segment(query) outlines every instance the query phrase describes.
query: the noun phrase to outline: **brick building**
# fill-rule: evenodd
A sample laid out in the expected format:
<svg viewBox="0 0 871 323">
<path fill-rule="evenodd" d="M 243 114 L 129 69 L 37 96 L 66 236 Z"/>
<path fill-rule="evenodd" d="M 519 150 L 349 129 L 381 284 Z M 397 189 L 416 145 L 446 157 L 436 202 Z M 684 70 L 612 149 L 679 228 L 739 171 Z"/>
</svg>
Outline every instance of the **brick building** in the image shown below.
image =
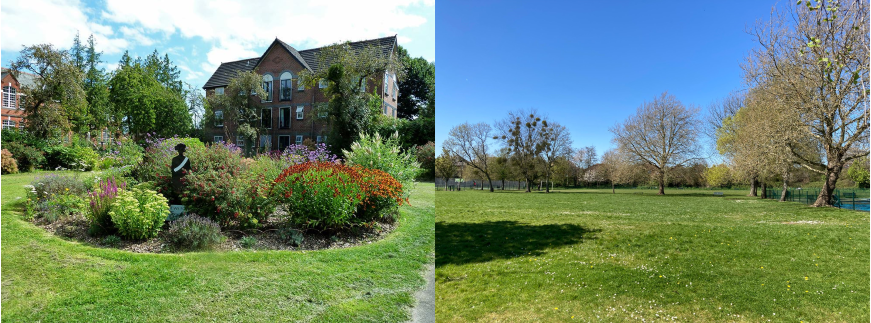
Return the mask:
<svg viewBox="0 0 871 323">
<path fill-rule="evenodd" d="M 222 63 L 203 87 L 207 96 L 222 95 L 231 78 L 239 71 L 255 71 L 262 76 L 264 89 L 269 93 L 269 97 L 261 100 L 261 123 L 267 130 L 267 134 L 260 137 L 260 147 L 266 147 L 270 150 L 282 150 L 288 145 L 301 143 L 307 138 L 319 143 L 326 141 L 326 136 L 329 131 L 328 126 L 322 121 L 317 120 L 313 114 L 313 108 L 316 104 L 328 102 L 323 92 L 326 86 L 324 82 L 315 88 L 306 88 L 299 83 L 299 76 L 302 71 L 318 72 L 317 55 L 322 48 L 316 48 L 299 51 L 277 38 L 260 57 Z M 387 71 L 375 80 L 370 80 L 364 87 L 370 91 L 374 86 L 382 99 L 382 113 L 396 118 L 397 109 L 398 85 L 394 71 Z M 396 36 L 394 36 L 348 43 L 352 49 L 375 47 L 385 55 L 392 56 L 396 48 Z M 224 138 L 222 111 L 218 110 L 215 114 L 216 124 L 208 125 L 207 132 L 216 141 L 225 141 L 243 145 L 241 138 Z"/>
<path fill-rule="evenodd" d="M 0 105 L 0 111 L 2 111 L 2 128 L 5 129 L 17 127 L 23 128 L 24 124 L 24 95 L 22 92 L 22 87 L 30 87 L 35 86 L 35 76 L 24 72 L 19 73 L 18 77 L 14 76 L 8 68 L 2 68 L 2 97 L 2 105 Z"/>
</svg>

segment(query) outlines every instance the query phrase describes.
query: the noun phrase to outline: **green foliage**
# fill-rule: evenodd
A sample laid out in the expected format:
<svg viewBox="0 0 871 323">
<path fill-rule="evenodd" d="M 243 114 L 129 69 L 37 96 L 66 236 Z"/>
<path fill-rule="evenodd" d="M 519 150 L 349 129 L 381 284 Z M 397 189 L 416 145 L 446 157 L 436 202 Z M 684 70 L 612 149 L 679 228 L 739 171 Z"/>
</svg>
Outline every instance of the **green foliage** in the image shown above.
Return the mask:
<svg viewBox="0 0 871 323">
<path fill-rule="evenodd" d="M 114 166 L 121 166 L 136 165 L 142 160 L 144 153 L 144 149 L 133 141 L 127 138 L 124 138 L 116 142 L 117 145 L 113 147 L 111 154 L 115 160 Z"/>
<path fill-rule="evenodd" d="M 74 142 L 74 144 L 69 146 L 59 145 L 49 146 L 45 148 L 46 156 L 46 168 L 53 169 L 61 168 L 79 170 L 85 171 L 95 169 L 99 163 L 100 159 L 99 155 L 94 150 L 87 146 L 79 144 Z"/>
<path fill-rule="evenodd" d="M 351 151 L 343 151 L 348 165 L 360 165 L 366 168 L 381 170 L 389 174 L 403 185 L 403 187 L 413 184 L 415 177 L 421 172 L 420 165 L 413 154 L 408 152 L 401 152 L 397 132 L 389 137 L 382 138 L 380 134 L 368 135 L 364 133 L 359 135 L 359 140 L 351 145 Z"/>
<path fill-rule="evenodd" d="M 242 227 L 256 227 L 268 217 L 274 209 L 273 203 L 267 198 L 270 182 L 266 179 L 270 172 L 262 169 L 257 173 L 249 171 L 249 162 L 244 164 L 238 148 L 232 145 L 220 144 L 212 144 L 206 149 L 191 153 L 192 167 L 192 173 L 185 177 L 185 185 L 181 199 L 182 203 L 192 212 L 213 220 L 224 226 L 236 224 Z"/>
<path fill-rule="evenodd" d="M 705 174 L 705 178 L 707 182 L 708 187 L 724 187 L 728 186 L 733 182 L 732 177 L 731 170 L 724 164 L 720 164 L 718 165 L 712 166 L 706 170 Z"/>
<path fill-rule="evenodd" d="M 46 199 L 38 203 L 36 210 L 36 215 L 41 217 L 50 223 L 69 216 L 85 214 L 87 207 L 87 203 L 84 198 L 73 194 L 64 194 L 51 196 Z"/>
<path fill-rule="evenodd" d="M 175 246 L 182 249 L 198 250 L 210 248 L 226 239 L 221 233 L 219 225 L 215 222 L 207 218 L 201 217 L 195 214 L 188 214 L 172 222 L 166 234 L 167 239 Z"/>
<path fill-rule="evenodd" d="M 134 138 L 141 138 L 147 133 L 155 133 L 160 136 L 165 137 L 187 133 L 191 127 L 192 122 L 183 97 L 179 94 L 165 87 L 149 73 L 144 66 L 137 62 L 128 66 L 123 66 L 117 71 L 109 82 L 110 89 L 110 101 L 125 119 L 124 124 Z"/>
<path fill-rule="evenodd" d="M 422 57 L 414 58 L 409 57 L 406 50 L 400 46 L 397 50 L 401 61 L 405 76 L 398 81 L 399 93 L 397 101 L 397 118 L 410 119 L 421 114 L 421 112 L 428 113 L 434 118 L 433 111 L 425 111 L 432 108 L 429 98 L 435 96 L 435 64 L 428 61 Z"/>
<path fill-rule="evenodd" d="M 13 174 L 18 173 L 18 169 L 17 162 L 13 157 L 11 152 L 6 149 L 2 149 L 2 174 Z"/>
<path fill-rule="evenodd" d="M 26 97 L 24 108 L 28 118 L 26 126 L 37 138 L 58 138 L 69 130 L 84 132 L 88 127 L 86 122 L 88 118 L 86 96 L 82 85 L 83 73 L 65 50 L 56 49 L 52 44 L 40 44 L 22 48 L 16 60 L 9 64 L 13 74 L 21 72 L 27 72 L 35 75 L 33 87 L 26 87 L 21 90 Z"/>
<path fill-rule="evenodd" d="M 417 162 L 420 164 L 421 171 L 416 178 L 419 180 L 434 180 L 435 174 L 435 147 L 434 142 L 430 142 L 425 145 L 419 146 L 414 150 Z"/>
<path fill-rule="evenodd" d="M 290 227 L 285 226 L 278 229 L 278 235 L 280 239 L 291 242 L 294 246 L 301 246 L 302 242 L 304 241 L 304 237 L 303 233 L 299 230 L 294 229 Z"/>
<path fill-rule="evenodd" d="M 117 197 L 118 193 L 126 187 L 126 183 L 110 177 L 103 181 L 99 181 L 98 187 L 88 195 L 89 199 L 89 211 L 87 215 L 90 222 L 91 233 L 97 235 L 115 231 L 115 227 L 110 216 L 109 212 Z"/>
<path fill-rule="evenodd" d="M 271 191 L 273 199 L 288 206 L 288 216 L 285 220 L 287 224 L 299 226 L 327 228 L 341 227 L 350 223 L 359 205 L 365 197 L 365 193 L 355 180 L 360 175 L 344 166 L 325 163 L 306 163 L 289 167 L 276 181 Z"/>
<path fill-rule="evenodd" d="M 848 177 L 855 183 L 857 187 L 864 188 L 868 188 L 869 186 L 869 166 L 869 158 L 866 156 L 854 160 L 847 173 Z"/>
<path fill-rule="evenodd" d="M 87 191 L 83 182 L 76 178 L 71 176 L 66 176 L 54 174 L 50 174 L 42 176 L 36 176 L 30 185 L 33 193 L 38 201 L 42 202 L 54 196 L 58 196 L 67 194 L 71 194 L 79 196 L 83 196 Z"/>
<path fill-rule="evenodd" d="M 399 144 L 404 152 L 416 146 L 424 145 L 429 142 L 433 142 L 435 137 L 435 119 L 431 118 L 421 117 L 413 120 L 389 118 L 373 126 L 371 133 L 378 133 L 383 137 L 389 137 L 395 133 L 399 133 Z"/>
<path fill-rule="evenodd" d="M 150 190 L 142 190 L 134 188 L 120 192 L 110 208 L 109 214 L 120 235 L 125 238 L 134 240 L 145 239 L 155 237 L 169 214 L 169 208 L 166 198 L 154 191 Z"/>
<path fill-rule="evenodd" d="M 250 249 L 256 246 L 257 242 L 257 238 L 252 236 L 245 236 L 240 239 L 240 244 L 243 248 Z"/>
<path fill-rule="evenodd" d="M 178 144 L 183 142 L 186 146 L 186 156 L 191 156 L 190 159 L 192 169 L 205 169 L 204 164 L 208 162 L 199 158 L 193 158 L 194 155 L 200 154 L 206 149 L 204 144 L 198 138 L 169 138 L 167 139 L 150 137 L 145 140 L 148 145 L 143 156 L 142 162 L 136 165 L 132 172 L 133 178 L 140 182 L 150 182 L 154 184 L 154 189 L 158 192 L 169 196 L 172 190 L 171 179 L 171 172 L 170 167 L 172 158 L 176 156 L 178 152 L 173 148 Z"/>
<path fill-rule="evenodd" d="M 241 136 L 248 138 L 251 148 L 260 143 L 256 138 L 266 131 L 261 122 L 262 107 L 256 99 L 252 99 L 251 95 L 263 98 L 268 94 L 262 87 L 263 81 L 262 76 L 254 71 L 240 71 L 229 80 L 223 95 L 212 95 L 207 98 L 207 104 L 204 121 L 207 127 L 211 127 L 216 123 L 215 116 L 215 111 L 222 111 L 224 136 L 227 140 Z"/>
<path fill-rule="evenodd" d="M 4 143 L 4 148 L 7 148 L 12 155 L 20 169 L 24 171 L 31 171 L 42 166 L 47 162 L 43 152 L 31 146 L 26 145 L 20 142 Z"/>
<path fill-rule="evenodd" d="M 114 235 L 110 235 L 105 237 L 102 239 L 102 244 L 106 246 L 112 247 L 116 247 L 121 244 L 121 240 L 118 236 Z"/>
</svg>

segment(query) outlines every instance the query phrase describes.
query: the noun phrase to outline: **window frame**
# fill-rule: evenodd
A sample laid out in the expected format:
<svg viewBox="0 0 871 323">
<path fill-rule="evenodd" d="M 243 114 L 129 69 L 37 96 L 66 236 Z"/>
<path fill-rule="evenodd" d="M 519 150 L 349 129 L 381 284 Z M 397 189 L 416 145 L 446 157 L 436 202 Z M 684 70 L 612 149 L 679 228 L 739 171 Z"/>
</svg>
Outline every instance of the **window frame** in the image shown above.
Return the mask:
<svg viewBox="0 0 871 323">
<path fill-rule="evenodd" d="M 260 116 L 261 126 L 265 129 L 272 129 L 272 120 L 273 122 L 272 113 L 272 108 L 261 108 L 261 118 Z M 264 113 L 265 111 L 269 111 L 269 123 L 268 127 L 264 125 Z"/>
<path fill-rule="evenodd" d="M 304 106 L 298 106 L 296 112 L 296 120 L 303 120 L 304 118 Z"/>
<path fill-rule="evenodd" d="M 18 109 L 17 98 L 17 91 L 14 87 L 10 86 L 12 85 L 2 86 L 2 108 L 13 109 Z"/>
<path fill-rule="evenodd" d="M 214 111 L 215 117 L 215 127 L 222 127 L 224 126 L 223 122 L 224 120 L 223 115 L 223 111 L 221 110 L 216 110 Z M 220 113 L 220 119 L 218 116 Z M 220 121 L 220 124 L 217 123 Z"/>
<path fill-rule="evenodd" d="M 10 129 L 10 128 L 14 129 L 16 126 L 16 122 L 10 119 L 3 119 L 2 122 L 2 129 Z"/>
<path fill-rule="evenodd" d="M 272 146 L 271 135 L 261 135 L 259 140 L 260 146 L 260 148 L 266 148 L 266 151 L 270 151 Z M 266 145 L 264 145 L 264 138 L 265 140 Z"/>
<path fill-rule="evenodd" d="M 278 141 L 278 145 L 279 151 L 283 151 L 282 152 L 291 144 L 290 137 L 292 136 L 288 135 L 278 135 L 279 140 Z M 287 138 L 287 146 L 283 147 L 281 147 L 282 143 L 282 138 Z"/>
<path fill-rule="evenodd" d="M 219 88 L 215 88 L 214 93 L 216 95 L 224 95 L 224 87 L 217 87 Z"/>
<path fill-rule="evenodd" d="M 289 72 L 283 72 L 279 78 L 280 83 L 279 94 L 279 101 L 288 101 L 292 100 L 293 86 L 293 74 Z M 285 92 L 285 89 L 287 89 L 287 97 L 284 96 Z"/>
<path fill-rule="evenodd" d="M 237 136 L 235 145 L 239 147 L 244 147 L 245 142 L 244 141 L 244 136 L 238 135 Z"/>
<path fill-rule="evenodd" d="M 291 111 L 292 107 L 280 107 L 279 110 L 279 129 L 290 129 L 292 125 L 292 119 L 293 119 Z M 284 119 L 284 115 L 283 111 L 287 109 L 287 120 L 282 120 Z M 282 123 L 286 123 L 286 125 L 282 125 Z"/>
<path fill-rule="evenodd" d="M 318 83 L 318 87 L 319 89 L 323 89 L 327 87 L 327 80 L 325 79 L 319 79 Z"/>
<path fill-rule="evenodd" d="M 262 78 L 262 85 L 263 89 L 267 92 L 267 99 L 265 99 L 261 98 L 261 102 L 272 102 L 273 100 L 273 95 L 272 91 L 274 88 L 273 84 L 274 80 L 271 74 L 264 74 Z"/>
<path fill-rule="evenodd" d="M 217 143 L 218 142 L 223 142 L 224 140 L 223 141 L 223 136 L 219 136 L 215 135 L 214 137 L 213 135 L 213 142 Z"/>
<path fill-rule="evenodd" d="M 298 145 L 302 144 L 304 139 L 302 135 L 296 135 L 295 140 L 296 138 L 295 143 Z"/>
</svg>

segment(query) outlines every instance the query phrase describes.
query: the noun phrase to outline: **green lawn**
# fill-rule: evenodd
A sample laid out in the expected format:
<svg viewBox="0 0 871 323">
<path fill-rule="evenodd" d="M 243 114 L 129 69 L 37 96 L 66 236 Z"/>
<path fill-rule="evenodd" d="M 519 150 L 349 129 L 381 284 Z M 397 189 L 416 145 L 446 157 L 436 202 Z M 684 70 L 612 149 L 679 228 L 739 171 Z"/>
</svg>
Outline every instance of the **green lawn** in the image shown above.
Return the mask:
<svg viewBox="0 0 871 323">
<path fill-rule="evenodd" d="M 410 318 L 410 307 L 414 305 L 413 293 L 425 284 L 421 275 L 425 263 L 432 261 L 434 249 L 434 196 L 432 183 L 418 184 L 411 197 L 412 207 L 404 207 L 399 227 L 385 239 L 368 245 L 345 249 L 310 252 L 256 251 L 218 253 L 208 252 L 177 254 L 140 254 L 93 247 L 55 237 L 21 219 L 21 199 L 25 193 L 23 186 L 32 180 L 34 174 L 2 175 L 2 321 L 35 322 L 153 322 L 226 321 L 401 322 Z"/>
<path fill-rule="evenodd" d="M 569 321 L 686 321 L 869 322 L 869 213 L 825 208 L 744 197 L 745 191 L 724 191 L 726 197 L 714 197 L 712 191 L 667 189 L 665 196 L 657 196 L 653 190 L 618 190 L 616 195 L 604 190 L 570 190 L 548 194 L 540 193 L 468 191 L 436 193 L 437 206 L 436 229 L 436 316 L 439 322 L 490 321 L 508 322 Z"/>
</svg>

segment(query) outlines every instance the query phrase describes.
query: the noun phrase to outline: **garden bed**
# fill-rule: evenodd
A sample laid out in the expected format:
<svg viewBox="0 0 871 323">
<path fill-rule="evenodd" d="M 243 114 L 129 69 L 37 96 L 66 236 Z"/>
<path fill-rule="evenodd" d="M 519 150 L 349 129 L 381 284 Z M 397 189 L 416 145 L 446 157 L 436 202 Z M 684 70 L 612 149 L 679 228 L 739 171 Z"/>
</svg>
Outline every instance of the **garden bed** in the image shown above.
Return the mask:
<svg viewBox="0 0 871 323">
<path fill-rule="evenodd" d="M 340 249 L 373 243 L 390 234 L 396 227 L 395 223 L 385 222 L 377 222 L 370 228 L 360 227 L 355 230 L 346 230 L 331 232 L 321 232 L 314 230 L 303 231 L 303 241 L 298 245 L 287 239 L 283 239 L 280 234 L 280 228 L 272 226 L 265 226 L 259 229 L 241 230 L 228 230 L 220 232 L 226 239 L 209 250 L 228 252 L 254 250 L 309 250 Z M 190 250 L 180 250 L 167 241 L 165 233 L 168 223 L 158 236 L 147 240 L 136 241 L 120 240 L 113 244 L 104 237 L 93 236 L 88 233 L 89 223 L 85 216 L 76 215 L 60 219 L 52 223 L 42 220 L 33 221 L 35 225 L 57 236 L 92 246 L 106 248 L 110 248 L 139 253 L 167 253 L 186 252 Z M 244 247 L 242 239 L 246 237 L 252 237 L 257 240 L 253 246 Z"/>
</svg>

